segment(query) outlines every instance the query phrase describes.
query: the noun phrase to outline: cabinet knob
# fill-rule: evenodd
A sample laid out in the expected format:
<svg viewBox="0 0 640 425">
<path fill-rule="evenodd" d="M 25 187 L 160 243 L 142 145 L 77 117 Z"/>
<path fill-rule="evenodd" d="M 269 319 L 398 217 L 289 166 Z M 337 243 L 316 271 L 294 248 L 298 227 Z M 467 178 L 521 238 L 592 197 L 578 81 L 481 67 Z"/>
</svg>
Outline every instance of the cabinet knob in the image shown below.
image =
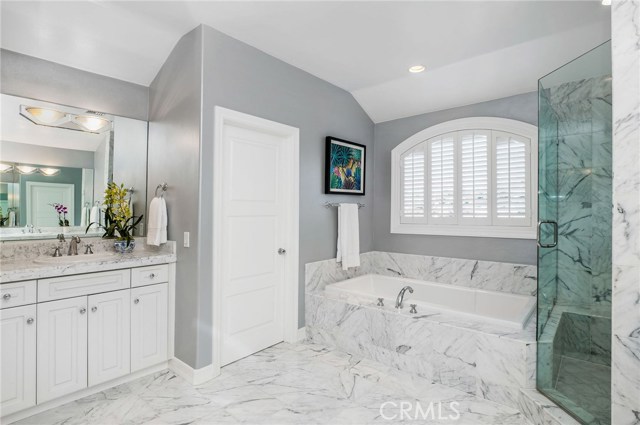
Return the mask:
<svg viewBox="0 0 640 425">
<path fill-rule="evenodd" d="M 79 310 L 80 314 L 85 314 L 86 312 L 86 308 L 83 307 Z"/>
<path fill-rule="evenodd" d="M 30 317 L 30 319 L 29 317 L 26 322 L 29 326 L 30 325 L 34 323 L 34 319 Z"/>
<path fill-rule="evenodd" d="M 7 294 L 4 294 L 2 298 L 7 301 L 11 299 L 10 298 L 13 296 L 9 293 L 5 293 Z"/>
<path fill-rule="evenodd" d="M 137 299 L 134 299 L 134 304 L 138 304 L 140 302 L 139 298 L 135 298 Z"/>
<path fill-rule="evenodd" d="M 156 275 L 153 273 L 152 272 L 149 276 L 150 279 L 154 279 Z"/>
<path fill-rule="evenodd" d="M 93 306 L 91 309 L 92 312 L 96 312 L 98 308 L 96 307 L 98 306 Z"/>
</svg>

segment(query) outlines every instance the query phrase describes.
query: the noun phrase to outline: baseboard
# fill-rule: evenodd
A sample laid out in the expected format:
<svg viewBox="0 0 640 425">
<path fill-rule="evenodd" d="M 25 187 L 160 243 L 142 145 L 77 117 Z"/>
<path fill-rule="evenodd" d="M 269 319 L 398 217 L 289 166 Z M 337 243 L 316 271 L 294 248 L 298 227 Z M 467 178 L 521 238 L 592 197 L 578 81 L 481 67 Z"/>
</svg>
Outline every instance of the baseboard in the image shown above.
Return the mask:
<svg viewBox="0 0 640 425">
<path fill-rule="evenodd" d="M 169 363 L 169 367 L 170 369 L 193 385 L 198 385 L 208 381 L 214 378 L 213 365 L 209 365 L 199 369 L 195 369 L 185 363 L 177 358 L 172 358 Z"/>
<path fill-rule="evenodd" d="M 302 341 L 306 339 L 306 327 L 298 328 L 297 341 Z"/>
</svg>

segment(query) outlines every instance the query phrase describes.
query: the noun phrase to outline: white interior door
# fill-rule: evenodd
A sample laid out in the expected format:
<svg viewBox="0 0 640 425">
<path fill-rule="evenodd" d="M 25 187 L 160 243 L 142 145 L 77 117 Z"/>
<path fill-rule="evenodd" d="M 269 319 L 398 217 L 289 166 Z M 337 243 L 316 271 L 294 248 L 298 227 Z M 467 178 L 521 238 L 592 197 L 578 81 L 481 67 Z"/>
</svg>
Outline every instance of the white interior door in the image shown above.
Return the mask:
<svg viewBox="0 0 640 425">
<path fill-rule="evenodd" d="M 286 138 L 229 124 L 223 130 L 223 148 L 222 209 L 221 292 L 222 296 L 221 365 L 227 364 L 282 341 L 284 337 L 283 304 L 285 253 L 279 254 L 287 235 L 287 216 L 284 211 L 284 195 L 294 176 L 286 176 L 287 165 L 285 161 Z"/>
<path fill-rule="evenodd" d="M 53 227 L 58 226 L 58 215 L 51 205 L 59 202 L 68 208 L 67 218 L 72 226 L 74 223 L 74 184 L 59 183 L 27 182 L 26 188 L 27 206 L 26 204 L 27 224 L 31 224 L 37 227 Z"/>
</svg>

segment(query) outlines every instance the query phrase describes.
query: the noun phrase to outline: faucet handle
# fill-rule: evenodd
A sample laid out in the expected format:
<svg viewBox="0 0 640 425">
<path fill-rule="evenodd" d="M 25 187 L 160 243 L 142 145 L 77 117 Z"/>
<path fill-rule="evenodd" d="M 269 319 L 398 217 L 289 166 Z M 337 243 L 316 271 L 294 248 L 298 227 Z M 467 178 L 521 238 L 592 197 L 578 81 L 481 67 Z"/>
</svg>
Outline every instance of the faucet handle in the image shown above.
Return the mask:
<svg viewBox="0 0 640 425">
<path fill-rule="evenodd" d="M 60 249 L 61 251 L 61 246 L 58 246 L 54 248 L 53 258 L 54 257 L 61 257 L 62 255 Z"/>
<path fill-rule="evenodd" d="M 65 238 L 64 234 L 61 233 L 57 235 L 57 239 L 62 243 L 63 242 L 65 242 Z"/>
<path fill-rule="evenodd" d="M 384 298 L 376 298 L 378 299 L 377 306 L 384 306 Z"/>
<path fill-rule="evenodd" d="M 86 244 L 85 247 L 85 254 L 93 254 L 93 249 L 92 251 L 93 245 L 94 244 Z"/>
<path fill-rule="evenodd" d="M 410 309 L 409 313 L 414 314 L 418 313 L 417 312 L 416 308 L 417 306 L 417 304 L 410 304 Z"/>
</svg>

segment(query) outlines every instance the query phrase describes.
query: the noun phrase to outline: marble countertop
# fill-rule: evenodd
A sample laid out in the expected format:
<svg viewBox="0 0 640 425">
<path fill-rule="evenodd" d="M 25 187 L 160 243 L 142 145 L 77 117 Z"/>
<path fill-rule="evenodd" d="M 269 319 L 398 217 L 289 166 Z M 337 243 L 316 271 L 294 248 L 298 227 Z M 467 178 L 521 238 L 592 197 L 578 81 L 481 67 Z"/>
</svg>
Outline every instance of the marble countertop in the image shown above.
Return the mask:
<svg viewBox="0 0 640 425">
<path fill-rule="evenodd" d="M 105 255 L 105 252 L 96 252 L 94 257 L 80 253 L 78 257 L 74 256 L 72 261 L 65 261 L 66 255 L 52 261 L 50 255 L 24 258 L 1 258 L 0 263 L 0 284 L 12 282 L 79 274 L 145 266 L 176 262 L 175 242 L 171 242 L 156 250 L 145 246 L 139 246 L 134 252 L 127 254 L 121 254 Z M 86 258 L 86 261 L 78 261 L 79 257 Z"/>
</svg>

